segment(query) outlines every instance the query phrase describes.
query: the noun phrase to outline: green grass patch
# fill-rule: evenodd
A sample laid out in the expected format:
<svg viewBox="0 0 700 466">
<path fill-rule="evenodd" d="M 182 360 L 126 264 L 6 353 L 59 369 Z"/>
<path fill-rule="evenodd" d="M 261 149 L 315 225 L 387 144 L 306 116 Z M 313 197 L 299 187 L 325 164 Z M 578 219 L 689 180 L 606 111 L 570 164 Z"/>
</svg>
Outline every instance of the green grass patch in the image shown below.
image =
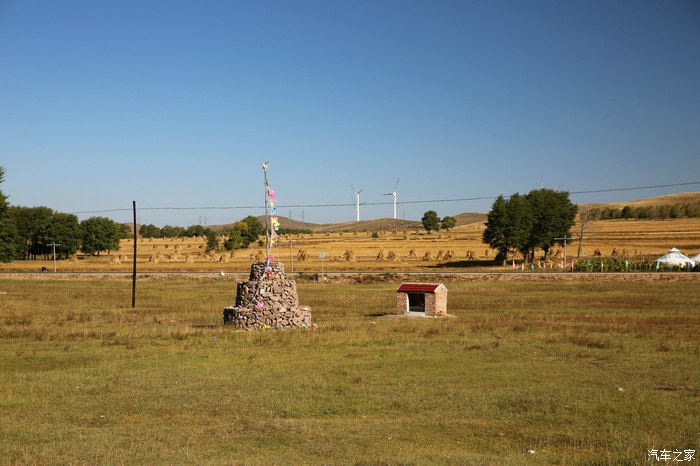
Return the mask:
<svg viewBox="0 0 700 466">
<path fill-rule="evenodd" d="M 400 318 L 386 315 L 394 310 L 396 283 L 334 284 L 299 282 L 300 303 L 311 306 L 317 330 L 244 332 L 221 326 L 223 307 L 234 302 L 235 286 L 231 281 L 171 279 L 139 281 L 136 310 L 131 308 L 130 282 L 123 280 L 0 281 L 0 450 L 0 461 L 6 464 L 510 464 L 638 464 L 646 462 L 648 449 L 698 449 L 700 408 L 700 299 L 695 281 L 447 282 L 449 319 Z"/>
</svg>

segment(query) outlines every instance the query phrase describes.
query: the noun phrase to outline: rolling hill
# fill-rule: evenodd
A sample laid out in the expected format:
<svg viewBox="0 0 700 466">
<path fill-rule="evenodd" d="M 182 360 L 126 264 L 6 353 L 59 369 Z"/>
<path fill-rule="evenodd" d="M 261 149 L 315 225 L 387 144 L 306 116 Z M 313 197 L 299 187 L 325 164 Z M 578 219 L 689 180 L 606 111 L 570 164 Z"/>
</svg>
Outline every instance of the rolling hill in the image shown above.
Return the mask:
<svg viewBox="0 0 700 466">
<path fill-rule="evenodd" d="M 422 223 L 418 220 L 408 220 L 385 218 L 367 220 L 324 224 L 310 223 L 279 216 L 280 227 L 285 229 L 308 230 L 317 233 L 368 231 L 389 231 L 422 230 Z M 687 192 L 655 197 L 612 203 L 601 203 L 579 204 L 579 208 L 603 208 L 607 207 L 620 209 L 626 206 L 635 207 L 653 206 L 671 204 L 686 204 L 700 201 L 700 192 Z M 466 212 L 454 216 L 457 221 L 456 229 L 472 228 L 485 222 L 487 217 L 487 213 Z M 222 230 L 226 225 L 216 225 L 210 227 L 215 230 Z M 264 224 L 264 216 L 257 216 L 259 220 Z"/>
</svg>

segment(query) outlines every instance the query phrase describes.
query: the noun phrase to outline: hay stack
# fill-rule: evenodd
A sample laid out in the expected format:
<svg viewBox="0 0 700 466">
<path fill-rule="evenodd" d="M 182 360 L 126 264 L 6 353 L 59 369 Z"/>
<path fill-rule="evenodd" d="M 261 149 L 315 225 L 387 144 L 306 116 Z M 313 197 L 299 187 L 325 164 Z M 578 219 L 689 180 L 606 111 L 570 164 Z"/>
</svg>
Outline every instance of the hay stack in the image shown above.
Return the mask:
<svg viewBox="0 0 700 466">
<path fill-rule="evenodd" d="M 444 256 L 445 252 L 443 250 L 439 250 L 436 257 L 436 260 L 444 260 Z"/>
<path fill-rule="evenodd" d="M 384 249 L 381 249 L 377 255 L 376 257 L 376 261 L 385 261 L 386 259 L 386 253 Z"/>
<path fill-rule="evenodd" d="M 188 254 L 186 255 L 185 256 L 185 263 L 194 263 L 194 257 L 192 255 Z"/>
<path fill-rule="evenodd" d="M 387 256 L 387 260 L 391 262 L 400 262 L 400 259 L 396 253 L 392 250 L 391 252 L 390 250 Z"/>
<path fill-rule="evenodd" d="M 297 254 L 297 260 L 301 262 L 306 262 L 308 259 L 308 254 L 304 249 L 300 249 Z"/>
<path fill-rule="evenodd" d="M 121 264 L 121 261 L 119 257 L 119 256 L 115 256 L 117 255 L 111 257 L 110 264 Z"/>
<path fill-rule="evenodd" d="M 156 255 L 150 255 L 148 261 L 150 263 L 154 263 L 152 264 L 158 263 L 158 259 Z"/>
<path fill-rule="evenodd" d="M 410 249 L 408 257 L 411 258 L 416 258 L 417 256 L 415 249 Z"/>
<path fill-rule="evenodd" d="M 427 261 L 432 261 L 433 259 L 433 257 L 430 251 L 429 251 L 427 252 L 426 252 L 422 259 L 422 260 Z"/>
<path fill-rule="evenodd" d="M 353 251 L 349 249 L 346 249 L 345 253 L 343 255 L 343 260 L 347 262 L 356 262 L 356 259 Z"/>
</svg>

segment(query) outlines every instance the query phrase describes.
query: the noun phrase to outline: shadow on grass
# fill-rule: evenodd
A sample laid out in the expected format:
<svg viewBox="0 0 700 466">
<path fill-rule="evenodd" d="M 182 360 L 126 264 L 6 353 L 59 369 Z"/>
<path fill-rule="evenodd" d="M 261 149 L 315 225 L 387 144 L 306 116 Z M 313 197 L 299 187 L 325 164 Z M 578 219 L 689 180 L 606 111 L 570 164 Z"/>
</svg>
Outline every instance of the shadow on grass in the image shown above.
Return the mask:
<svg viewBox="0 0 700 466">
<path fill-rule="evenodd" d="M 493 260 L 461 260 L 459 261 L 454 261 L 446 262 L 429 266 L 429 268 L 481 268 L 490 267 L 495 265 Z"/>
<path fill-rule="evenodd" d="M 365 317 L 380 317 L 394 314 L 390 312 L 386 312 L 378 311 L 376 312 L 375 312 L 364 314 Z"/>
</svg>

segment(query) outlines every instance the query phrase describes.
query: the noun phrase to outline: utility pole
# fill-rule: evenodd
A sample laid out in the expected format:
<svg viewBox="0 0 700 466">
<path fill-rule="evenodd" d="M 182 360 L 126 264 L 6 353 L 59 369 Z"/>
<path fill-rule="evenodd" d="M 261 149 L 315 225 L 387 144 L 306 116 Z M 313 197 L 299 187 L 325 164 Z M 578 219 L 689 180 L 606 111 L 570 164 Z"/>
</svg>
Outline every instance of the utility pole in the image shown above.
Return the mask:
<svg viewBox="0 0 700 466">
<path fill-rule="evenodd" d="M 136 308 L 136 285 L 137 263 L 137 243 L 138 239 L 137 230 L 137 224 L 136 205 L 136 201 L 133 201 L 133 217 L 134 221 L 133 236 L 133 260 L 132 283 L 132 308 Z"/>
<path fill-rule="evenodd" d="M 558 241 L 562 241 L 563 239 L 564 245 L 564 270 L 566 270 L 567 266 L 567 257 L 566 248 L 567 240 L 572 238 L 568 238 L 565 234 L 564 237 L 558 238 L 554 238 L 554 240 Z"/>
<path fill-rule="evenodd" d="M 293 240 L 290 240 L 290 254 L 291 270 L 292 274 L 294 272 L 294 268 L 293 249 Z"/>
<path fill-rule="evenodd" d="M 53 242 L 47 245 L 53 247 L 53 256 L 54 268 L 54 272 L 55 274 L 57 270 L 56 267 L 56 246 L 60 246 L 62 244 Z"/>
</svg>

